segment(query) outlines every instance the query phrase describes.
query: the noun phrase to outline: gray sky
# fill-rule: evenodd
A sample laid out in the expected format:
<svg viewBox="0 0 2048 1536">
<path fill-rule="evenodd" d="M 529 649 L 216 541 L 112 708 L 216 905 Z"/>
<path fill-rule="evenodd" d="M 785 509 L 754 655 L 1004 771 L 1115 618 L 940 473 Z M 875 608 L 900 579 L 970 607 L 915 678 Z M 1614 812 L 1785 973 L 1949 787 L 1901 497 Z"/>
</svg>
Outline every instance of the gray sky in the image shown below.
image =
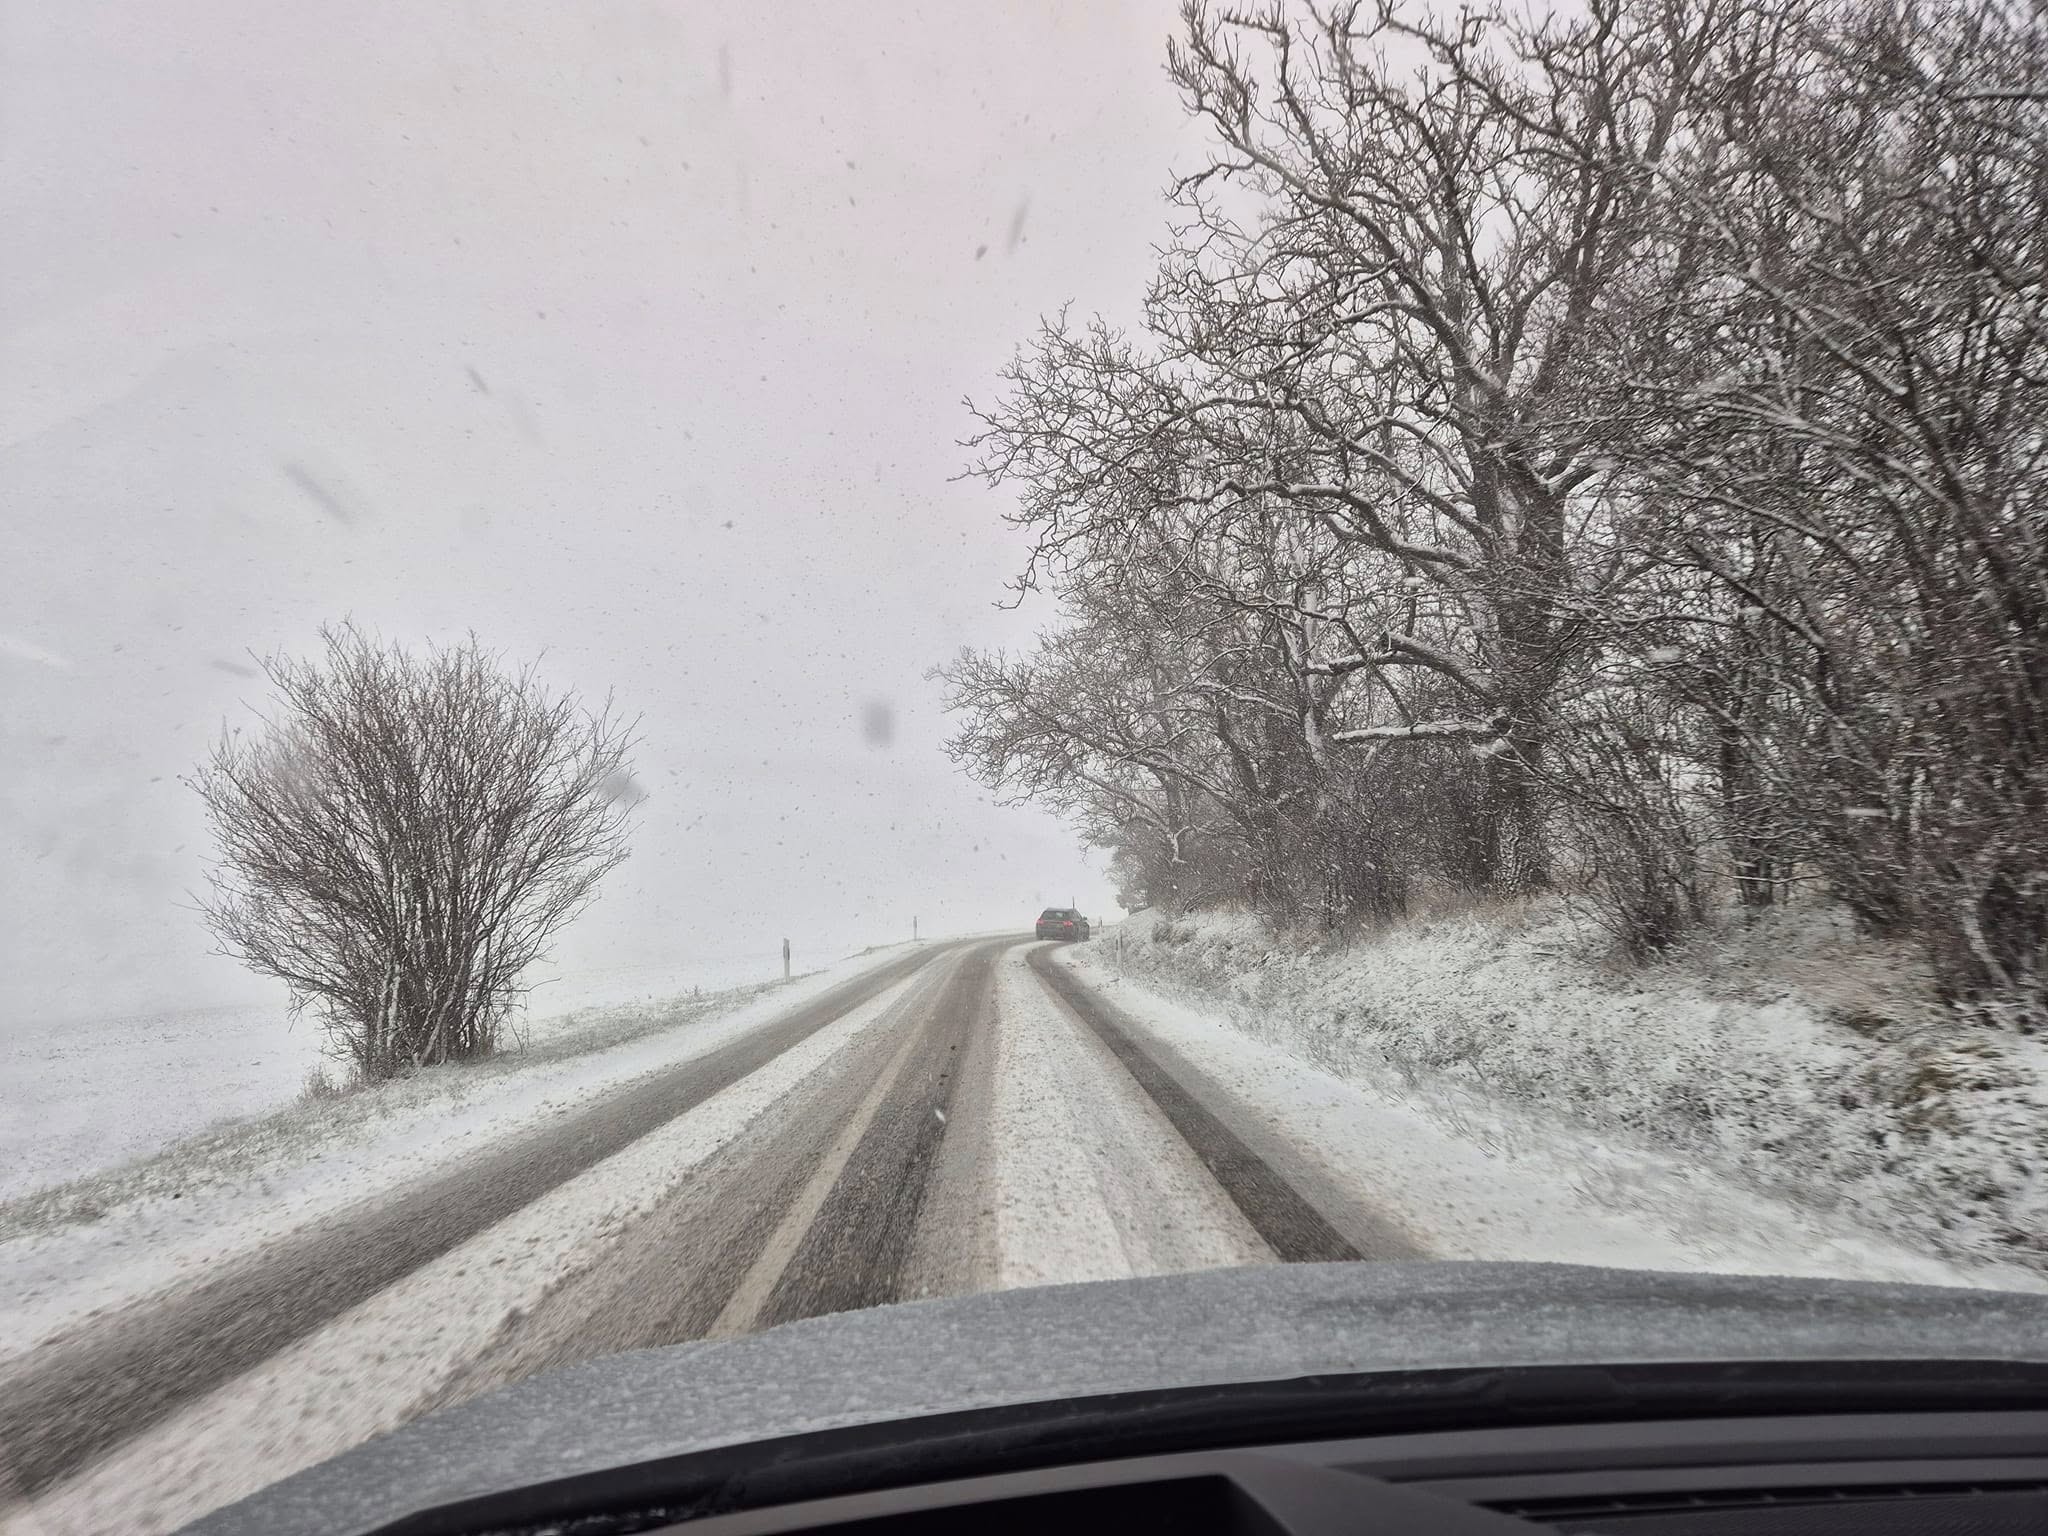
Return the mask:
<svg viewBox="0 0 2048 1536">
<path fill-rule="evenodd" d="M 1045 614 L 994 608 L 1023 554 L 996 495 L 958 483 L 964 392 L 986 396 L 1010 348 L 1061 302 L 1129 315 L 1149 269 L 1168 171 L 1198 152 L 1161 71 L 1172 0 L 1077 5 L 521 3 L 270 5 L 209 0 L 6 0 L 0 11 L 0 770 L 1 1019 L 88 1015 L 250 996 L 180 901 L 200 881 L 203 824 L 179 783 L 223 720 L 261 698 L 246 653 L 306 645 L 319 623 L 349 615 L 399 639 L 477 634 L 517 658 L 546 652 L 545 676 L 645 714 L 644 806 L 634 854 L 561 951 L 565 967 L 642 963 L 796 940 L 800 954 L 926 930 L 1021 924 L 1045 901 L 1107 909 L 1108 890 L 1063 829 L 1035 811 L 992 808 L 938 753 L 947 728 L 924 670 L 963 644 L 1022 643 Z M 863 710 L 885 701 L 894 739 L 871 745 Z"/>
</svg>

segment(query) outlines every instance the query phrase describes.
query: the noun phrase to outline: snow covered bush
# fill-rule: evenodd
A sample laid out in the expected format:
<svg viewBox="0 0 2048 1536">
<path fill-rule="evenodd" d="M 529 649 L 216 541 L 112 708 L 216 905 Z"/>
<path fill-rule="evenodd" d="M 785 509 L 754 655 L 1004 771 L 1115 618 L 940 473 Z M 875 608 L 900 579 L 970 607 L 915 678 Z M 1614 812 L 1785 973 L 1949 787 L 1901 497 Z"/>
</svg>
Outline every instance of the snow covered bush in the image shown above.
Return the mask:
<svg viewBox="0 0 2048 1536">
<path fill-rule="evenodd" d="M 256 731 L 226 730 L 192 782 L 207 810 L 217 856 L 202 911 L 226 952 L 288 985 L 294 1008 L 314 1007 L 334 1047 L 362 1078 L 384 1078 L 421 1065 L 488 1056 L 522 991 L 521 976 L 626 854 L 626 822 L 639 793 L 627 768 L 633 729 L 605 709 L 588 713 L 573 696 L 550 696 L 530 670 L 510 673 L 475 641 L 414 655 L 346 625 L 323 631 L 324 653 L 311 662 L 277 654 L 261 663 L 278 703 Z"/>
<path fill-rule="evenodd" d="M 1451 1084 L 1605 1132 L 1622 1132 L 1686 1154 L 1802 1203 L 1850 1212 L 1858 1221 L 1957 1259 L 2024 1261 L 2048 1271 L 2048 1048 L 1990 1028 L 1947 1028 L 1924 967 L 1899 948 L 1859 937 L 1844 914 L 1799 909 L 1703 933 L 1658 965 L 1623 968 L 1602 958 L 1607 937 L 1592 920 L 1547 901 L 1489 907 L 1396 925 L 1343 946 L 1289 942 L 1243 911 L 1203 913 L 1161 923 L 1142 913 L 1107 933 L 1102 963 L 1226 1015 L 1237 1028 L 1343 1078 L 1406 1084 Z"/>
</svg>

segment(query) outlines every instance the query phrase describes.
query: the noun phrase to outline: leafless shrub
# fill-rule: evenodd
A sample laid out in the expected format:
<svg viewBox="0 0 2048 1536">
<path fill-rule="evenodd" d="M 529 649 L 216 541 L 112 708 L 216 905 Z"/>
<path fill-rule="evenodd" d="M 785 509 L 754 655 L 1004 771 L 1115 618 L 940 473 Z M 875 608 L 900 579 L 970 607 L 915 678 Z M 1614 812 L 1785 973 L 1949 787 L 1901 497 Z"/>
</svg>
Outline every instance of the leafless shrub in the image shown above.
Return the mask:
<svg viewBox="0 0 2048 1536">
<path fill-rule="evenodd" d="M 323 631 L 324 652 L 314 661 L 275 655 L 261 663 L 278 702 L 254 730 L 227 729 L 191 782 L 208 810 L 218 859 L 201 909 L 227 953 L 288 985 L 295 1008 L 313 1008 L 335 1049 L 365 1079 L 490 1053 L 521 989 L 521 975 L 627 853 L 625 835 L 637 792 L 628 769 L 632 725 L 543 689 L 531 669 L 510 673 L 474 640 L 416 655 L 345 625 Z"/>
</svg>

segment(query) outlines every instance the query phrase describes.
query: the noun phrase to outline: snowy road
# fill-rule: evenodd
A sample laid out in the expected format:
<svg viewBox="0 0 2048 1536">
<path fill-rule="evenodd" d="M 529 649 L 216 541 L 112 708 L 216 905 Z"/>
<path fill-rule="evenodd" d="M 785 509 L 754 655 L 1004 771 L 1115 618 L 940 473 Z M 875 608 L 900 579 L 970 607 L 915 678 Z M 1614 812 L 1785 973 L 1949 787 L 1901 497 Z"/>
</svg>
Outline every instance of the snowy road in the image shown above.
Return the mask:
<svg viewBox="0 0 2048 1536">
<path fill-rule="evenodd" d="M 533 1133 L 488 1159 L 403 1190 L 396 1198 L 319 1223 L 202 1283 L 49 1342 L 0 1378 L 0 1462 L 17 1490 L 33 1493 L 199 1394 L 233 1377 L 725 1089 L 928 963 L 930 955 L 915 953 L 848 981 L 739 1041 L 641 1081 L 630 1092 Z"/>
<path fill-rule="evenodd" d="M 737 1332 L 883 1302 L 1027 1284 L 1264 1262 L 1457 1256 L 1573 1258 L 1676 1268 L 1716 1267 L 1697 1242 L 1510 1162 L 1128 989 L 1049 946 L 1003 938 L 937 946 L 892 958 L 688 1055 L 680 1037 L 675 1059 L 585 1108 L 562 1112 L 431 1178 L 316 1222 L 192 1285 L 88 1321 L 0 1366 L 0 1492 L 16 1499 L 0 1526 L 42 1536 L 99 1529 L 162 1530 L 423 1413 L 528 1374 L 611 1352 Z M 1780 1268 L 1771 1255 L 1721 1253 L 1719 1267 Z M 1693 1205 L 1686 1219 L 1711 1237 L 1716 1218 Z M 1721 1227 L 1755 1226 L 1747 1201 Z"/>
</svg>

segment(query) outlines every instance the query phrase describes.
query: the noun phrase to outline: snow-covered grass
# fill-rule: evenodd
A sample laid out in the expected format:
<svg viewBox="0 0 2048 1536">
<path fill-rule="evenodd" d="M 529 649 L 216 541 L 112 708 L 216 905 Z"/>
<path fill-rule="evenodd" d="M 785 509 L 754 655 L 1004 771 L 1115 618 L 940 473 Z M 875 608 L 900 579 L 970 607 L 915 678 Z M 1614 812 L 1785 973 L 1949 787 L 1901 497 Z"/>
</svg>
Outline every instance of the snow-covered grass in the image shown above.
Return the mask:
<svg viewBox="0 0 2048 1536">
<path fill-rule="evenodd" d="M 1839 1214 L 1819 1213 L 1759 1192 L 1693 1161 L 1623 1134 L 1601 1134 L 1436 1078 L 1405 1087 L 1337 1075 L 1241 1030 L 1203 1007 L 1162 996 L 1076 949 L 1062 955 L 1117 1003 L 1154 1050 L 1171 1052 L 1226 1095 L 1247 1131 L 1286 1143 L 1298 1188 L 1334 1201 L 1324 1212 L 1341 1223 L 1343 1204 L 1354 1199 L 1425 1257 L 1460 1260 L 1560 1262 L 1660 1270 L 1793 1275 L 1948 1285 L 1974 1284 L 2048 1290 L 2048 1280 L 2019 1269 L 1961 1266 L 1863 1229 Z"/>
<path fill-rule="evenodd" d="M 1592 925 L 1553 902 L 1439 912 L 1338 944 L 1288 943 L 1242 912 L 1210 913 L 1174 920 L 1139 913 L 1104 935 L 1083 964 L 1100 977 L 1124 976 L 1194 1003 L 1250 1036 L 1340 1078 L 1390 1091 L 1481 1127 L 1503 1124 L 1498 1107 L 1688 1160 L 1761 1191 L 1960 1264 L 2048 1267 L 2048 1045 L 1957 1026 L 1941 1015 L 1911 959 L 1856 936 L 1839 916 L 1806 909 L 1709 932 L 1659 965 L 1633 970 L 1612 962 Z"/>
<path fill-rule="evenodd" d="M 307 1022 L 292 1024 L 274 1007 L 245 1005 L 84 1022 L 15 1019 L 0 1031 L 0 1202 L 60 1181 L 146 1156 L 216 1120 L 264 1113 L 291 1101 L 321 1059 L 321 1034 Z"/>
<path fill-rule="evenodd" d="M 536 1021 L 524 1043 L 484 1063 L 429 1069 L 402 1080 L 335 1093 L 305 1093 L 271 1114 L 220 1123 L 148 1157 L 39 1190 L 0 1205 L 0 1291 L 10 1302 L 0 1320 L 0 1357 L 24 1350 L 94 1310 L 128 1302 L 178 1283 L 344 1206 L 380 1195 L 524 1128 L 615 1091 L 639 1076 L 714 1049 L 846 977 L 889 960 L 894 949 L 874 950 L 793 981 L 637 1005 L 602 1007 Z"/>
</svg>

